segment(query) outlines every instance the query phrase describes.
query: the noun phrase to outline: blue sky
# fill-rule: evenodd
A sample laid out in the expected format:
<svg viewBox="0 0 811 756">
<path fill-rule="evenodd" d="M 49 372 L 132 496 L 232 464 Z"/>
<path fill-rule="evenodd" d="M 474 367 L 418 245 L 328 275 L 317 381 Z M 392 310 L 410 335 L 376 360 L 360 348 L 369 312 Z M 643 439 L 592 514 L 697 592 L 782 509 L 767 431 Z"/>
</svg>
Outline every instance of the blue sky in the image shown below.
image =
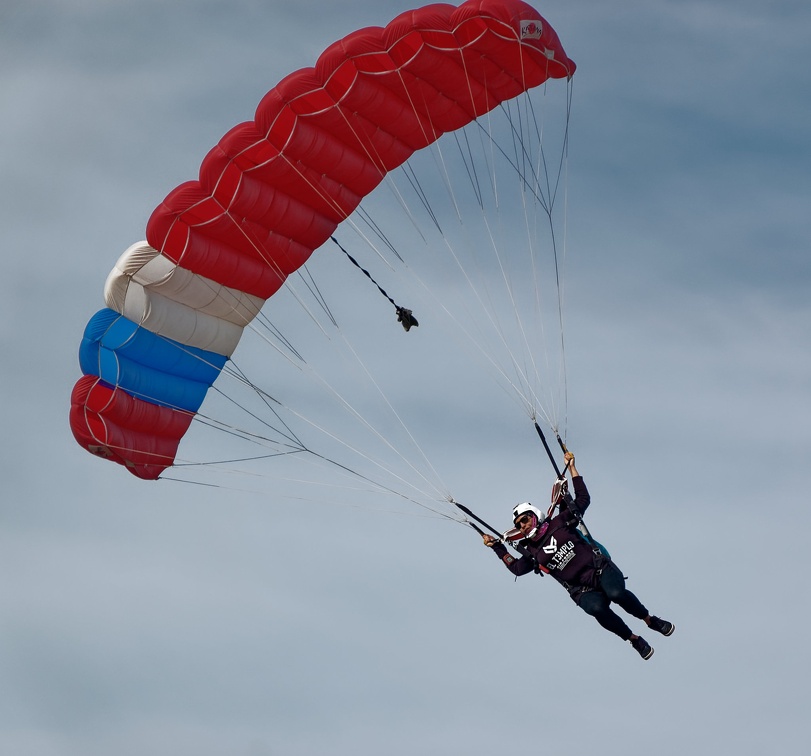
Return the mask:
<svg viewBox="0 0 811 756">
<path fill-rule="evenodd" d="M 536 3 L 578 65 L 573 87 L 566 234 L 567 437 L 595 500 L 589 526 L 608 546 L 641 599 L 678 626 L 648 664 L 586 617 L 551 580 L 513 580 L 467 529 L 405 508 L 354 507 L 351 496 L 331 492 L 332 504 L 292 501 L 264 480 L 245 479 L 218 490 L 170 482 L 146 484 L 78 448 L 66 423 L 70 391 L 79 374 L 76 353 L 84 324 L 101 303 L 104 279 L 121 251 L 140 238 L 150 212 L 172 187 L 194 176 L 202 157 L 231 126 L 250 117 L 260 97 L 288 72 L 310 64 L 327 44 L 361 26 L 383 24 L 412 5 L 406 2 L 148 2 L 10 2 L 0 8 L 0 220 L 4 233 L 0 307 L 2 456 L 0 745 L 4 752 L 36 756 L 124 754 L 485 754 L 495 749 L 681 753 L 802 753 L 805 736 L 805 535 L 811 523 L 804 495 L 811 440 L 807 421 L 811 384 L 809 282 L 811 83 L 811 10 L 803 3 L 625 1 L 620 10 L 597 1 Z M 403 349 L 428 349 L 423 369 L 445 389 L 425 396 L 418 381 L 400 397 L 413 411 L 415 431 L 436 454 L 442 479 L 458 498 L 506 528 L 510 506 L 523 499 L 545 500 L 552 478 L 526 419 L 477 400 L 485 380 L 444 368 L 439 336 L 423 324 Z"/>
</svg>

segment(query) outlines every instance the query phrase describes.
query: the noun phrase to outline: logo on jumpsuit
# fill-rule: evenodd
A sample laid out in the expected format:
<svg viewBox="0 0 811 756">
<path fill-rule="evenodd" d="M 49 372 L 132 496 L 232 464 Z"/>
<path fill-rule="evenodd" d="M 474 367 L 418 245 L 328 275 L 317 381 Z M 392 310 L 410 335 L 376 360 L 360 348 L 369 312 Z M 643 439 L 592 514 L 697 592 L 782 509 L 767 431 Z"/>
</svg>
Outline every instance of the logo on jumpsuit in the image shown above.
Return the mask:
<svg viewBox="0 0 811 756">
<path fill-rule="evenodd" d="M 547 554 L 554 554 L 557 550 L 557 542 L 554 536 L 552 536 L 549 541 L 547 545 L 543 546 L 543 551 Z"/>
</svg>

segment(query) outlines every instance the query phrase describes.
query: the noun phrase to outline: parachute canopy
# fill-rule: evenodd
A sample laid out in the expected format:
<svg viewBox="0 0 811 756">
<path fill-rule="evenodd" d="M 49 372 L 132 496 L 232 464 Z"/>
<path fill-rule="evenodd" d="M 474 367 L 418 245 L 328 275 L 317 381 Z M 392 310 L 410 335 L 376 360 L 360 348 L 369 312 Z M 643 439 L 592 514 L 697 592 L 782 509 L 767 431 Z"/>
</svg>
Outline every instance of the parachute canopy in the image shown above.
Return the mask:
<svg viewBox="0 0 811 756">
<path fill-rule="evenodd" d="M 254 118 L 231 129 L 202 161 L 198 179 L 175 187 L 151 215 L 144 241 L 133 245 L 122 255 L 106 281 L 104 308 L 88 322 L 80 350 L 81 378 L 73 390 L 70 420 L 75 439 L 90 452 L 124 465 L 139 478 L 154 479 L 173 463 L 179 443 L 210 387 L 237 346 L 243 330 L 270 298 L 387 175 L 415 152 L 549 78 L 570 78 L 575 69 L 554 31 L 535 9 L 519 0 L 469 0 L 458 7 L 435 3 L 400 15 L 384 28 L 364 28 L 327 47 L 314 66 L 289 74 L 261 100 Z"/>
</svg>

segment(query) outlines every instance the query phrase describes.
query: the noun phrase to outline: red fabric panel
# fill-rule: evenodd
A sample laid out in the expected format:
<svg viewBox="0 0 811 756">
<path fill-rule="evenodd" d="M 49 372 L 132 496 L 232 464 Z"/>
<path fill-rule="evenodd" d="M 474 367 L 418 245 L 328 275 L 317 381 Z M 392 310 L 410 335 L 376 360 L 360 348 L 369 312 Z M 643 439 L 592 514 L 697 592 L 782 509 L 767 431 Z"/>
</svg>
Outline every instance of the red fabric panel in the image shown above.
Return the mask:
<svg viewBox="0 0 811 756">
<path fill-rule="evenodd" d="M 133 397 L 122 390 L 109 387 L 96 376 L 86 375 L 75 384 L 71 398 L 70 424 L 74 436 L 80 445 L 92 453 L 126 466 L 129 471 L 140 478 L 154 480 L 168 467 L 173 464 L 180 440 L 187 430 L 193 418 L 193 414 L 162 407 Z"/>
<path fill-rule="evenodd" d="M 253 120 L 230 131 L 202 162 L 199 180 L 177 187 L 154 212 L 147 226 L 147 241 L 184 267 L 230 286 L 268 299 L 285 281 L 381 181 L 386 173 L 446 132 L 457 129 L 504 101 L 552 77 L 570 76 L 575 66 L 564 54 L 556 34 L 534 9 L 519 0 L 470 0 L 462 5 L 434 4 L 401 14 L 384 29 L 370 28 L 356 31 L 326 49 L 314 67 L 292 72 L 262 99 Z M 540 39 L 520 38 L 521 20 L 540 21 Z"/>
</svg>

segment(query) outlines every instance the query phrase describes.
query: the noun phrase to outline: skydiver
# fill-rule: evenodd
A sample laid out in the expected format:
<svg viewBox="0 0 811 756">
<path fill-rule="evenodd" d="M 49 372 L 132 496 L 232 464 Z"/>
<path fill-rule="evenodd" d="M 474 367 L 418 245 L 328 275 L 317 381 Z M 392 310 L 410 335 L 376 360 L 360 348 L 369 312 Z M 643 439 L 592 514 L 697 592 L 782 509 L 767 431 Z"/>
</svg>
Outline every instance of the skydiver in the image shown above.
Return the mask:
<svg viewBox="0 0 811 756">
<path fill-rule="evenodd" d="M 675 624 L 652 615 L 633 593 L 626 589 L 624 575 L 601 545 L 588 540 L 578 526 L 590 500 L 589 492 L 575 465 L 574 454 L 566 451 L 565 458 L 575 494 L 574 500 L 568 493 L 568 484 L 565 478 L 558 480 L 553 489 L 552 504 L 546 516 L 529 502 L 517 505 L 512 512 L 515 529 L 504 535 L 507 541 L 517 541 L 523 555 L 519 558 L 512 557 L 502 541 L 488 534 L 483 534 L 483 540 L 514 575 L 521 576 L 536 571 L 551 575 L 566 588 L 578 606 L 597 620 L 601 626 L 630 643 L 643 659 L 650 659 L 655 650 L 641 637 L 633 633 L 621 617 L 612 610 L 611 603 L 616 603 L 629 614 L 644 621 L 649 628 L 668 637 L 674 632 Z M 557 506 L 560 513 L 554 515 Z"/>
</svg>

